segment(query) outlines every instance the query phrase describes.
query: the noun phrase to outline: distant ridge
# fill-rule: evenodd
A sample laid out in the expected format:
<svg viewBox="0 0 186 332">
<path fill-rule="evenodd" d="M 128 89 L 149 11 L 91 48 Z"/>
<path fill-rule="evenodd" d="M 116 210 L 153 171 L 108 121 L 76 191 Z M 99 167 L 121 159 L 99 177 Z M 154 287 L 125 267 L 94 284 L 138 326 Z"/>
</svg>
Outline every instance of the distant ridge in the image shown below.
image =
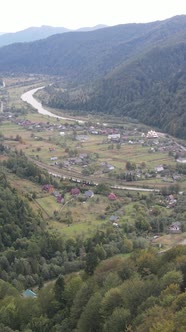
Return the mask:
<svg viewBox="0 0 186 332">
<path fill-rule="evenodd" d="M 19 31 L 14 33 L 8 33 L 0 34 L 0 47 L 20 42 L 30 42 L 46 38 L 54 34 L 60 33 L 64 33 L 70 31 L 70 30 L 63 27 L 56 27 L 46 26 L 44 25 L 40 27 L 30 27 L 24 30 Z"/>
<path fill-rule="evenodd" d="M 92 27 L 83 27 L 76 30 L 74 31 L 92 31 L 108 27 L 107 25 L 99 24 L 101 25 L 97 25 Z"/>
</svg>

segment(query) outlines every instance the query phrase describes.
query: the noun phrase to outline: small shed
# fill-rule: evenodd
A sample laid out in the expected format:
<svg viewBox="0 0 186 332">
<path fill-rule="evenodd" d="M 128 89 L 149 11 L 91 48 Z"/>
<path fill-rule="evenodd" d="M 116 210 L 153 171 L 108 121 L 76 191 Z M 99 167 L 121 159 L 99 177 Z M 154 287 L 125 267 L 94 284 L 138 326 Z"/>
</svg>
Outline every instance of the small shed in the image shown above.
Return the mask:
<svg viewBox="0 0 186 332">
<path fill-rule="evenodd" d="M 26 298 L 36 298 L 37 296 L 37 294 L 31 290 L 30 289 L 26 289 L 23 293 L 23 297 Z"/>
</svg>

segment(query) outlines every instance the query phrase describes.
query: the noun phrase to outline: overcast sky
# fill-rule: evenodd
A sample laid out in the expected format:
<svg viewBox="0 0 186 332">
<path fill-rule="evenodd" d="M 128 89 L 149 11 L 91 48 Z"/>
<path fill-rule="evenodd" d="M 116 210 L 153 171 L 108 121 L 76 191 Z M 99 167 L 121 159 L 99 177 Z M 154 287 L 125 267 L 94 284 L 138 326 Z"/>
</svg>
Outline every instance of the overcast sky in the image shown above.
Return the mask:
<svg viewBox="0 0 186 332">
<path fill-rule="evenodd" d="M 58 26 L 72 29 L 76 29 L 82 27 L 90 27 L 99 24 L 113 25 L 129 23 L 149 22 L 166 19 L 176 15 L 186 14 L 186 0 L 1 0 L 1 5 L 0 32 L 14 32 L 22 30 L 32 26 L 39 26 L 43 25 Z"/>
</svg>

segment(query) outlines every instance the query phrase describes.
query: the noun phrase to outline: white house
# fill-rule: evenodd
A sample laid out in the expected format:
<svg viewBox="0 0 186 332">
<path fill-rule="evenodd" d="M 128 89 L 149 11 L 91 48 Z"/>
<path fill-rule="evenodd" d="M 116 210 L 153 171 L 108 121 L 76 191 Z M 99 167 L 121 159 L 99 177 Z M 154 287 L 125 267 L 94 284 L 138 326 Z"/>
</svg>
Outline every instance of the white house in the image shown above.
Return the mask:
<svg viewBox="0 0 186 332">
<path fill-rule="evenodd" d="M 158 138 L 158 133 L 157 135 L 156 131 L 151 130 L 149 131 L 148 132 L 146 136 L 146 138 Z"/>
</svg>

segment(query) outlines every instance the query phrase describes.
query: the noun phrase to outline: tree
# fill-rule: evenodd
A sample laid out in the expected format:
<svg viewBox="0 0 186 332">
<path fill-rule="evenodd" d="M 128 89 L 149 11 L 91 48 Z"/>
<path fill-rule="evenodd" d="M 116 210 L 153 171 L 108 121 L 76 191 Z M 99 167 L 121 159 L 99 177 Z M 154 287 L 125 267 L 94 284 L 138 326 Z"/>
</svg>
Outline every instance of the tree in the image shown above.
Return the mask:
<svg viewBox="0 0 186 332">
<path fill-rule="evenodd" d="M 93 274 L 96 267 L 98 263 L 98 256 L 96 252 L 96 251 L 93 250 L 87 254 L 86 257 L 85 268 L 85 272 L 90 275 L 92 275 Z"/>
<path fill-rule="evenodd" d="M 103 328 L 103 332 L 121 332 L 127 331 L 127 326 L 129 322 L 130 318 L 130 311 L 124 308 L 116 308 L 113 312 L 112 314 L 106 321 Z"/>
<path fill-rule="evenodd" d="M 65 284 L 64 278 L 61 274 L 57 279 L 54 285 L 54 292 L 56 300 L 60 302 L 64 307 L 65 305 L 65 300 L 64 296 Z"/>
<path fill-rule="evenodd" d="M 75 326 L 77 321 L 80 317 L 84 309 L 84 308 L 88 302 L 93 292 L 94 287 L 94 283 L 91 282 L 91 280 L 86 281 L 88 282 L 83 283 L 81 287 L 77 293 L 72 305 L 71 310 L 71 316 L 72 326 Z"/>
<path fill-rule="evenodd" d="M 82 284 L 82 280 L 80 276 L 74 276 L 68 280 L 68 282 L 65 286 L 64 292 L 63 294 L 64 300 L 65 298 L 66 306 L 68 306 L 70 308 L 72 305 L 76 295 L 78 291 Z"/>
<path fill-rule="evenodd" d="M 77 332 L 88 332 L 86 331 L 93 332 L 101 332 L 101 320 L 100 307 L 102 298 L 100 294 L 101 293 L 95 293 L 90 299 L 87 304 L 79 320 L 77 327 Z"/>
<path fill-rule="evenodd" d="M 101 184 L 98 184 L 95 190 L 95 193 L 98 194 L 108 195 L 108 194 L 110 191 L 110 189 L 108 185 L 104 183 L 99 183 Z"/>
<path fill-rule="evenodd" d="M 51 330 L 51 320 L 46 317 L 42 316 L 38 317 L 36 317 L 32 319 L 31 323 L 28 325 L 31 330 L 35 332 L 50 332 Z"/>
<path fill-rule="evenodd" d="M 126 169 L 130 171 L 131 170 L 135 170 L 136 168 L 136 164 L 134 162 L 132 163 L 129 161 L 127 161 L 126 164 Z"/>
<path fill-rule="evenodd" d="M 101 312 L 104 318 L 105 319 L 111 316 L 115 308 L 120 307 L 123 305 L 123 301 L 120 289 L 119 287 L 115 288 L 112 288 L 106 292 L 106 293 L 102 301 L 101 306 Z"/>
<path fill-rule="evenodd" d="M 169 286 L 169 285 L 174 283 L 175 284 L 181 285 L 183 281 L 183 275 L 181 271 L 176 271 L 172 270 L 174 271 L 170 271 L 165 274 L 162 278 L 162 284 L 163 288 L 165 288 Z"/>
</svg>

